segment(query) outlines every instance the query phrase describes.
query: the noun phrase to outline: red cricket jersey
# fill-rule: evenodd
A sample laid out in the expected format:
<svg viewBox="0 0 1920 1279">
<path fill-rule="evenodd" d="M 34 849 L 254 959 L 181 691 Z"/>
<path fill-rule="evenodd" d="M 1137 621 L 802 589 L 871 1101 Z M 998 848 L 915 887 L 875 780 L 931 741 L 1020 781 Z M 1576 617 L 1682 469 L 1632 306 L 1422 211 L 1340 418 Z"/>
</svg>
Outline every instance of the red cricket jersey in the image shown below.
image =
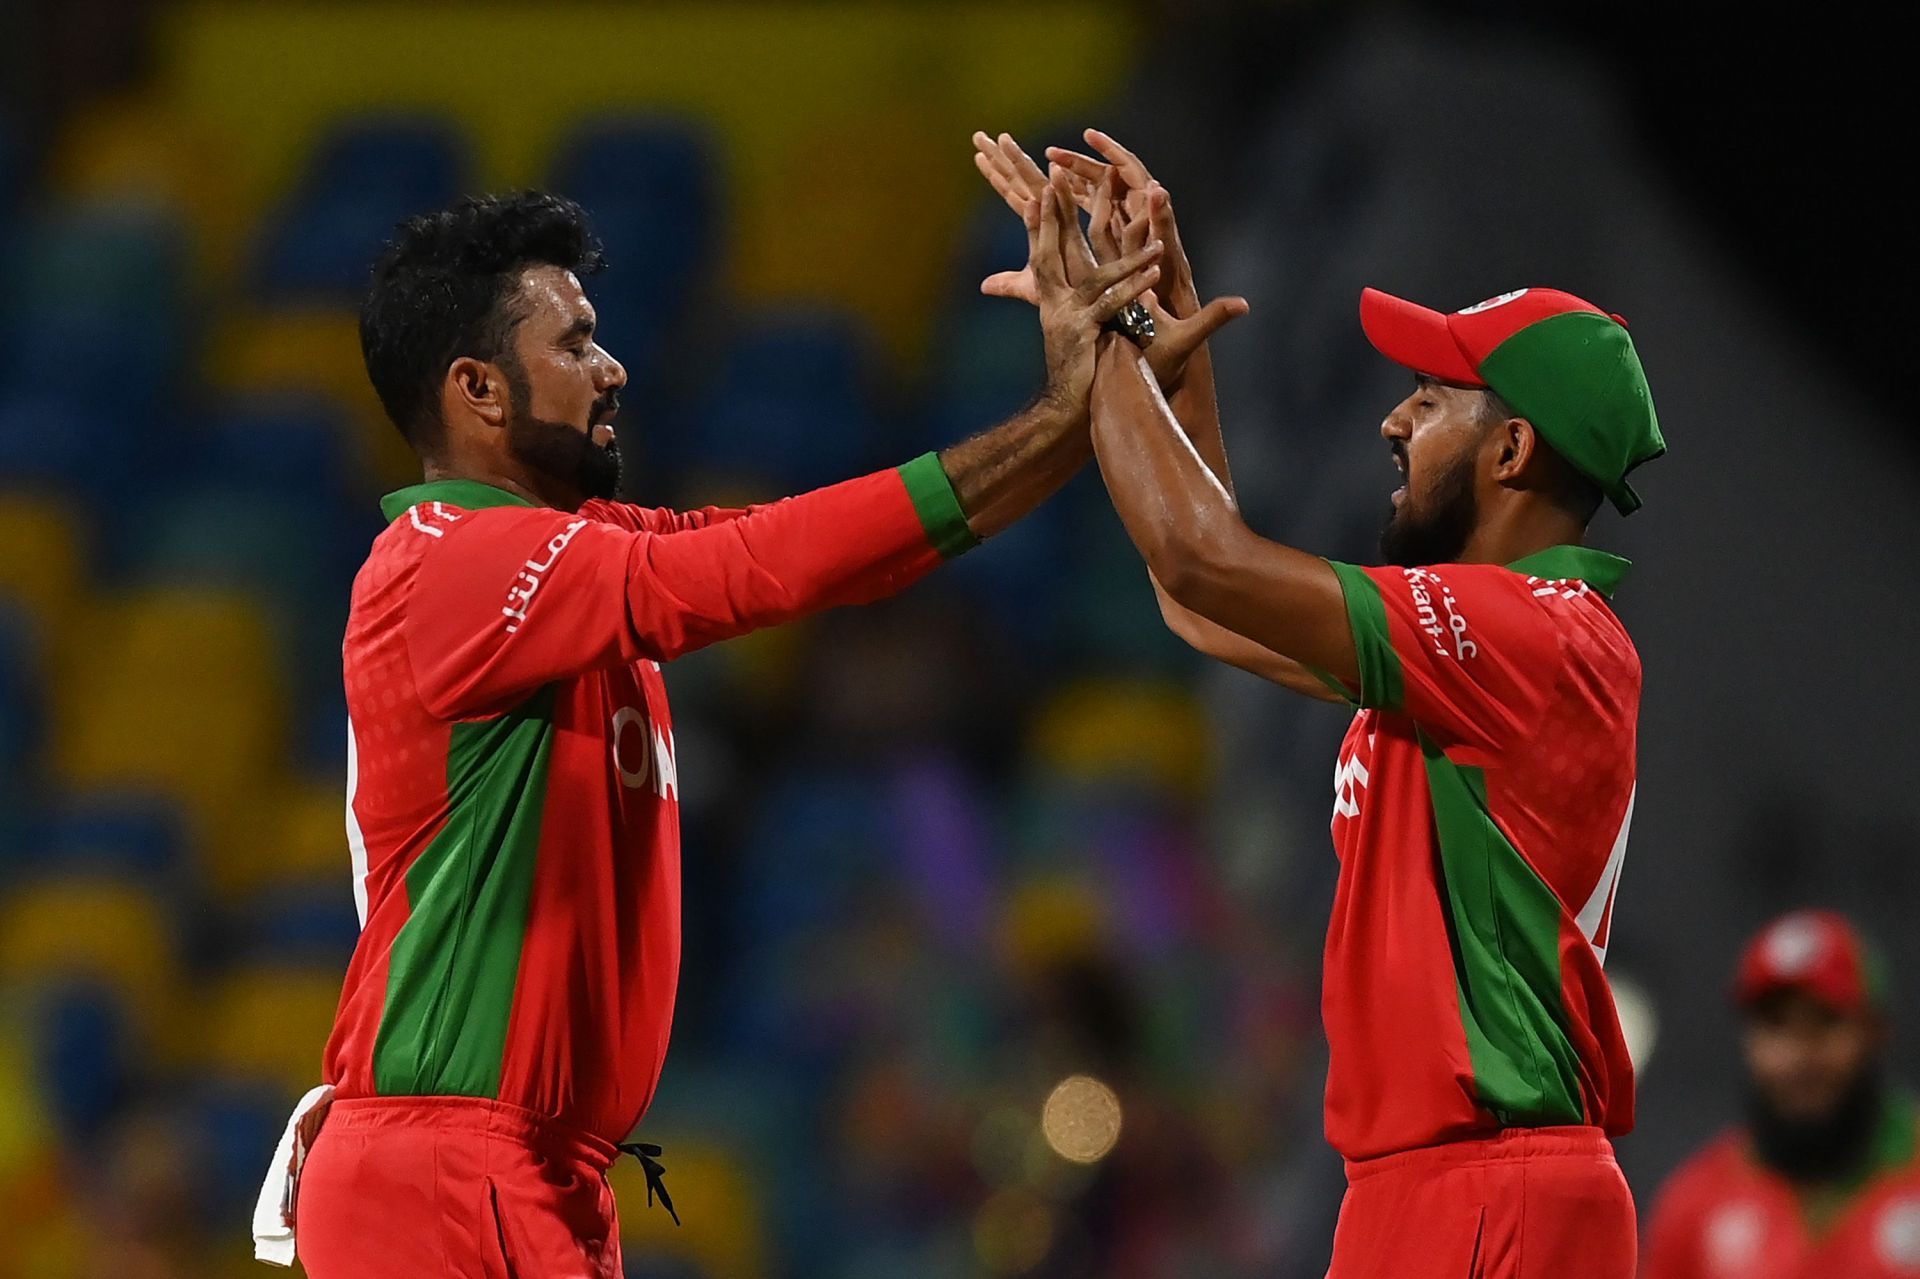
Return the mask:
<svg viewBox="0 0 1920 1279">
<path fill-rule="evenodd" d="M 1818 1234 L 1812 1230 L 1792 1183 L 1757 1161 L 1743 1132 L 1731 1132 L 1717 1139 L 1678 1170 L 1660 1192 L 1643 1256 L 1642 1279 L 1914 1279 L 1920 1272 L 1920 1136 L 1911 1099 L 1896 1096 L 1882 1121 L 1868 1172 Z"/>
<path fill-rule="evenodd" d="M 1328 1141 L 1348 1159 L 1362 1159 L 1507 1128 L 1586 1124 L 1617 1135 L 1632 1127 L 1633 1074 L 1602 967 L 1633 803 L 1640 664 L 1630 638 L 1604 599 L 1625 573 L 1624 559 L 1565 545 L 1512 564 L 1366 568 L 1337 563 L 1357 649 L 1361 706 L 1339 752 L 1332 834 L 1341 863 L 1325 952 L 1322 1011 L 1331 1050 L 1325 1116 Z"/>
<path fill-rule="evenodd" d="M 682 944 L 676 759 L 661 663 L 717 641 L 836 605 L 875 599 L 901 589 L 974 540 L 938 459 L 931 454 L 906 465 L 758 508 L 675 513 L 595 500 L 574 513 L 535 505 L 471 480 L 423 483 L 382 501 L 389 520 L 355 581 L 343 657 L 350 724 L 347 821 L 362 927 L 323 1066 L 339 1096 L 456 1095 L 502 1099 L 613 1142 L 626 1138 L 650 1104 L 667 1048 Z"/>
</svg>

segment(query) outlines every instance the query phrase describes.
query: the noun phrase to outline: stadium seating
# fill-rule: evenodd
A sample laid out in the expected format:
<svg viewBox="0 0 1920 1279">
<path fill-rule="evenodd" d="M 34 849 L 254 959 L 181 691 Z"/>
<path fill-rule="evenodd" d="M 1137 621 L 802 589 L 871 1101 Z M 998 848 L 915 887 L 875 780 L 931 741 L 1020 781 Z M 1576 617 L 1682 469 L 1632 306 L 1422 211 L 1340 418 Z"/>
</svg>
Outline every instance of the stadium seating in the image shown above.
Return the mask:
<svg viewBox="0 0 1920 1279">
<path fill-rule="evenodd" d="M 705 130 L 691 123 L 647 117 L 606 116 L 577 125 L 559 142 L 547 185 L 585 206 L 605 247 L 610 270 L 587 283 L 599 316 L 599 340 L 625 362 L 636 385 L 651 385 L 667 346 L 681 346 L 679 329 L 697 283 L 711 276 L 720 213 L 715 175 L 717 158 Z"/>
<path fill-rule="evenodd" d="M 47 984 L 78 980 L 93 981 L 114 992 L 125 1005 L 143 1036 L 156 1036 L 178 1004 L 181 969 L 179 931 L 143 884 L 114 877 L 49 875 L 15 885 L 0 901 L 0 983 Z"/>
<path fill-rule="evenodd" d="M 48 641 L 58 635 L 85 586 L 89 570 L 86 540 L 75 508 L 50 493 L 0 492 L 0 544 L 9 552 L 0 558 L 0 599 L 30 616 Z M 37 417 L 17 418 L 7 406 L 0 406 L 0 441 L 47 434 Z M 9 471 L 6 462 L 0 462 L 0 474 L 15 482 L 22 471 Z M 0 443 L 0 454 L 9 454 L 6 443 Z M 17 457 L 24 448 L 10 454 Z"/>
<path fill-rule="evenodd" d="M 693 470 L 757 476 L 796 491 L 853 475 L 877 450 L 878 423 L 870 407 L 872 368 L 867 337 L 849 315 L 777 309 L 745 319 L 724 352 L 715 390 L 688 427 L 648 438 L 648 447 Z"/>
<path fill-rule="evenodd" d="M 469 186 L 469 163 L 463 141 L 448 122 L 432 117 L 366 117 L 339 123 L 316 145 L 309 167 L 268 224 L 270 230 L 259 251 L 255 280 L 260 296 L 279 302 L 354 301 L 365 288 L 369 265 L 399 220 L 419 211 L 444 206 Z"/>
<path fill-rule="evenodd" d="M 339 967 L 270 966 L 247 967 L 222 980 L 204 1005 L 198 1035 L 189 1053 L 192 1065 L 209 1077 L 254 1082 L 277 1091 L 282 1098 L 281 1118 L 294 1099 L 319 1081 L 321 1049 L 327 1038 L 341 991 Z"/>
<path fill-rule="evenodd" d="M 99 790 L 61 791 L 43 807 L 32 828 L 32 846 L 36 864 L 59 873 L 102 873 L 147 886 L 158 897 L 189 896 L 199 889 L 197 869 L 186 851 L 187 830 L 179 809 L 160 795 L 127 787 L 111 787 Z"/>
<path fill-rule="evenodd" d="M 0 597 L 0 775 L 19 776 L 31 768 L 43 728 L 40 639 L 21 611 Z"/>
<path fill-rule="evenodd" d="M 99 605 L 77 638 L 61 679 L 53 757 L 57 775 L 70 785 L 136 781 L 180 797 L 201 833 L 216 845 L 237 834 L 230 821 L 239 804 L 269 779 L 284 744 L 282 683 L 266 617 L 249 598 L 211 592 L 155 590 Z"/>
</svg>

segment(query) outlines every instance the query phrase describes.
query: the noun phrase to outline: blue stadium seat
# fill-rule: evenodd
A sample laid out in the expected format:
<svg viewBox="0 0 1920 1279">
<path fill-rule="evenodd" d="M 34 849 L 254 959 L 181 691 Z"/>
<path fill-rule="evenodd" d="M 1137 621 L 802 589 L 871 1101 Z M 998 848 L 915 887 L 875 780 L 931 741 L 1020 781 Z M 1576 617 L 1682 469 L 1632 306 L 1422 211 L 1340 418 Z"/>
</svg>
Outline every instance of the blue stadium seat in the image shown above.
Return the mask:
<svg viewBox="0 0 1920 1279">
<path fill-rule="evenodd" d="M 136 789 L 107 789 L 60 793 L 47 803 L 34 824 L 34 846 L 45 865 L 64 872 L 111 872 L 154 884 L 180 884 L 190 880 L 194 872 L 187 857 L 183 819 L 177 807 L 161 795 Z"/>
<path fill-rule="evenodd" d="M 349 453 L 355 426 L 339 406 L 323 398 L 301 394 L 240 396 L 219 405 L 201 421 L 194 471 L 238 487 L 259 486 L 290 500 L 307 496 L 333 498 L 354 490 L 357 478 Z"/>
<path fill-rule="evenodd" d="M 764 313 L 740 331 L 724 354 L 719 382 L 703 411 L 696 411 L 694 430 L 655 432 L 647 445 L 688 468 L 766 479 L 800 489 L 852 476 L 876 449 L 877 425 L 868 402 L 868 338 L 853 317 L 830 311 L 793 310 Z"/>
<path fill-rule="evenodd" d="M 92 407 L 50 394 L 8 394 L 0 390 L 0 484 L 32 490 L 53 488 L 106 507 L 131 492 L 144 448 L 138 433 Z"/>
<path fill-rule="evenodd" d="M 199 1085 L 186 1097 L 182 1108 L 191 1155 L 181 1162 L 199 1178 L 192 1188 L 205 1221 L 242 1221 L 250 1210 L 263 1172 L 296 1098 L 284 1095 L 280 1089 L 259 1082 L 216 1077 Z"/>
<path fill-rule="evenodd" d="M 41 672 L 40 638 L 19 609 L 0 598 L 0 776 L 19 777 L 30 771 L 44 731 L 45 693 Z"/>
<path fill-rule="evenodd" d="M 59 981 L 32 991 L 30 1031 L 35 1076 L 43 1102 L 67 1141 L 77 1147 L 87 1146 L 116 1115 L 129 1090 L 136 1055 L 131 1016 L 116 994 L 102 983 L 83 980 Z"/>
<path fill-rule="evenodd" d="M 240 928 L 236 941 L 250 963 L 305 966 L 344 972 L 356 944 L 360 929 L 343 851 L 340 871 L 322 881 L 305 880 L 277 883 L 252 895 L 239 912 Z"/>
<path fill-rule="evenodd" d="M 587 284 L 600 315 L 601 340 L 639 376 L 648 371 L 641 367 L 686 308 L 693 285 L 710 266 L 718 231 L 719 158 L 705 129 L 691 122 L 655 117 L 608 116 L 590 120 L 575 127 L 560 143 L 549 177 L 550 188 L 579 202 L 587 210 L 607 252 L 610 271 Z"/>
<path fill-rule="evenodd" d="M 467 146 L 449 122 L 429 116 L 389 116 L 355 119 L 338 124 L 320 143 L 302 180 L 270 222 L 256 265 L 258 289 L 267 299 L 341 302 L 356 299 L 367 284 L 369 267 L 400 219 L 450 204 L 468 183 Z"/>
</svg>

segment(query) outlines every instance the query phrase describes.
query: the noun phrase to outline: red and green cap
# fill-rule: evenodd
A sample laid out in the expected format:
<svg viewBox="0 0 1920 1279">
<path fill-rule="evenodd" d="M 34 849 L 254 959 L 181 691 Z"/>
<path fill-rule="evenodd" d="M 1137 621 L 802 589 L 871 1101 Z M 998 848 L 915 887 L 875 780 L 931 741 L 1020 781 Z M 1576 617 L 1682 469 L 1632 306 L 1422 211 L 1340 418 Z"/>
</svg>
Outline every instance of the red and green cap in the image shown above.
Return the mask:
<svg viewBox="0 0 1920 1279">
<path fill-rule="evenodd" d="M 1884 999 L 1884 968 L 1875 950 L 1845 916 L 1830 910 L 1800 910 L 1773 920 L 1750 942 L 1741 956 L 1735 980 L 1735 1001 L 1744 1009 L 1781 990 L 1801 990 L 1842 1014 L 1879 1009 Z"/>
<path fill-rule="evenodd" d="M 1448 315 L 1368 287 L 1361 292 L 1361 322 L 1368 339 L 1383 354 L 1400 365 L 1449 383 L 1490 388 L 1537 429 L 1559 455 L 1600 487 L 1624 515 L 1638 509 L 1642 501 L 1625 478 L 1635 467 L 1666 452 L 1643 369 L 1623 319 L 1566 292 L 1543 288 L 1520 288 Z"/>
</svg>

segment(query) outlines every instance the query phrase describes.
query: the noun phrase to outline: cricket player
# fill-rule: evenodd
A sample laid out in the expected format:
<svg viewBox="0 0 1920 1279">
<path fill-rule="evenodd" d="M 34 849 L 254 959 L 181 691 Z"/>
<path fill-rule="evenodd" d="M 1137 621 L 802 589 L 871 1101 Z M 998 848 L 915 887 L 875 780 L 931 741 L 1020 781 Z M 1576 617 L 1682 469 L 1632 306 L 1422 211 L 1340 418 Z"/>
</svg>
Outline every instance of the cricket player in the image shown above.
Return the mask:
<svg viewBox="0 0 1920 1279">
<path fill-rule="evenodd" d="M 257 1252 L 286 1265 L 296 1252 L 313 1279 L 620 1275 L 622 1266 L 607 1168 L 650 1105 L 667 1048 L 681 949 L 679 777 L 662 664 L 716 642 L 823 610 L 891 595 L 1032 509 L 1088 459 L 1087 407 L 1100 326 L 1156 279 L 1157 243 L 1086 275 L 1075 303 L 1049 309 L 1046 389 L 1026 411 L 946 452 L 761 507 L 674 512 L 615 501 L 621 456 L 615 422 L 626 371 L 595 339 L 595 312 L 581 285 L 600 257 L 582 210 L 550 194 L 479 198 L 406 222 L 377 264 L 360 319 L 366 369 L 387 413 L 420 457 L 424 480 L 382 500 L 387 523 L 355 580 L 343 652 L 349 720 L 347 826 L 362 933 L 347 974 L 322 1078 L 290 1123 L 256 1213 Z M 658 1187 L 652 1148 L 634 1148 Z"/>
<path fill-rule="evenodd" d="M 1529 287 L 1447 315 L 1368 289 L 1359 306 L 1366 337 L 1411 374 L 1411 393 L 1387 412 L 1379 430 L 1402 477 L 1382 539 L 1383 567 L 1338 563 L 1256 536 L 1235 505 L 1205 353 L 1142 351 L 1121 334 L 1103 336 L 1092 401 L 1092 440 L 1113 504 L 1147 564 L 1170 626 L 1199 649 L 1303 693 L 1359 707 L 1337 759 L 1332 835 L 1341 864 L 1325 952 L 1323 1015 L 1330 1047 L 1325 1130 L 1349 1171 L 1329 1279 L 1627 1279 L 1635 1273 L 1635 1208 L 1608 1139 L 1632 1126 L 1633 1074 L 1602 967 L 1633 804 L 1640 660 L 1609 601 L 1628 564 L 1582 543 L 1603 499 L 1628 513 L 1640 505 L 1627 473 L 1665 450 L 1646 381 L 1623 320 L 1563 291 Z M 1165 283 L 1149 295 L 1155 313 L 1191 317 L 1199 303 L 1167 198 L 1137 159 L 1104 134 L 1086 136 L 1105 159 L 1054 149 L 1045 175 L 1007 138 L 975 137 L 978 167 L 1010 201 L 1041 188 L 1058 229 L 1024 271 L 991 278 L 983 288 L 1036 301 L 1043 317 L 1072 297 L 1078 203 L 1086 205 L 1105 260 L 1132 240 L 1114 231 L 1114 209 L 1140 208 L 1165 249 Z"/>
<path fill-rule="evenodd" d="M 1920 1137 L 1913 1098 L 1888 1081 L 1884 980 L 1877 956 L 1844 917 L 1831 911 L 1795 911 L 1771 923 L 1749 944 L 1739 963 L 1734 992 L 1743 1020 L 1748 1122 L 1716 1139 L 1675 1173 L 1656 1201 L 1645 1257 L 1644 1279 L 1893 1279 L 1920 1276 Z"/>
</svg>

